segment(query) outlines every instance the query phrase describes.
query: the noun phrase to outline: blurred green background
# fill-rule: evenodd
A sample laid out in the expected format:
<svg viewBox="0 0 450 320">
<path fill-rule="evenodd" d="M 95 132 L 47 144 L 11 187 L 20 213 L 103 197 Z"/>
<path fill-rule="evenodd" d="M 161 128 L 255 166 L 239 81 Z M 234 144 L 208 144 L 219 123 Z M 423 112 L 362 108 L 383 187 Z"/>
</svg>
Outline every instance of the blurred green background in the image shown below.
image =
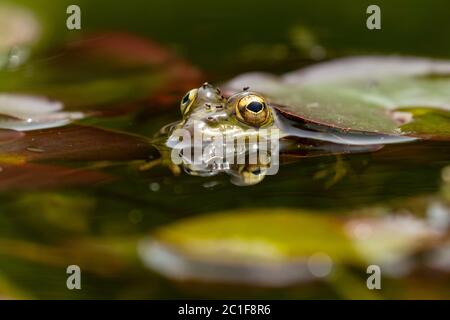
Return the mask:
<svg viewBox="0 0 450 320">
<path fill-rule="evenodd" d="M 69 4 L 78 4 L 82 11 L 82 32 L 94 32 L 108 30 L 128 31 L 148 37 L 171 48 L 190 61 L 215 75 L 226 75 L 237 70 L 257 67 L 270 70 L 287 70 L 313 58 L 327 58 L 352 54 L 375 53 L 388 53 L 448 57 L 450 53 L 450 44 L 448 40 L 450 25 L 448 17 L 449 3 L 444 0 L 423 1 L 419 0 L 377 1 L 357 1 L 353 0 L 333 1 L 219 1 L 156 1 L 134 0 L 124 3 L 97 0 L 93 1 L 34 1 L 13 1 L 30 7 L 43 19 L 45 40 L 40 45 L 41 49 L 46 49 L 77 37 L 79 31 L 68 31 L 65 27 L 66 9 Z M 366 25 L 366 9 L 372 3 L 381 7 L 382 30 L 367 30 Z"/>
</svg>

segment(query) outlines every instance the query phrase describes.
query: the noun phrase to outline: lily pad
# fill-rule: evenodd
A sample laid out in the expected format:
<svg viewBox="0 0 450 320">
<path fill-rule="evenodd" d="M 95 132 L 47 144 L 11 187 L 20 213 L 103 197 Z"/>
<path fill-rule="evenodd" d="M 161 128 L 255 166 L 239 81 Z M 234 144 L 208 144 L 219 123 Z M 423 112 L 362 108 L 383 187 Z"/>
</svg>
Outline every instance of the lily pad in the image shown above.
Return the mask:
<svg viewBox="0 0 450 320">
<path fill-rule="evenodd" d="M 106 32 L 108 33 L 84 34 L 82 38 L 67 44 L 64 48 L 54 54 L 51 59 L 41 60 L 37 57 L 19 69 L 8 72 L 8 76 L 0 80 L 0 91 L 11 93 L 21 93 L 45 96 L 51 99 L 61 101 L 68 109 L 109 108 L 131 101 L 144 100 L 167 91 L 176 91 L 177 100 L 191 84 L 199 82 L 200 72 L 195 68 L 168 50 L 147 39 L 123 32 Z"/>
<path fill-rule="evenodd" d="M 450 108 L 450 62 L 446 61 L 417 58 L 397 57 L 355 57 L 319 64 L 278 77 L 260 73 L 244 74 L 230 81 L 227 86 L 230 91 L 236 91 L 248 86 L 267 95 L 278 110 L 289 117 L 321 124 L 345 130 L 354 130 L 395 135 L 404 134 L 432 139 L 436 138 L 449 140 L 450 136 L 447 132 L 450 127 L 448 119 Z M 416 119 L 413 112 L 407 117 L 412 124 L 404 128 L 405 121 L 400 120 L 395 110 L 407 107 L 411 110 L 415 108 L 437 110 L 441 116 L 440 126 L 434 126 L 429 119 L 420 118 L 420 125 L 413 124 Z"/>
<path fill-rule="evenodd" d="M 164 274 L 177 279 L 196 279 L 276 286 L 280 286 L 295 282 L 328 275 L 334 263 L 357 262 L 359 258 L 339 222 L 332 218 L 307 212 L 298 212 L 285 209 L 273 210 L 243 210 L 239 212 L 225 212 L 181 221 L 158 230 L 154 233 L 153 237 L 141 243 L 140 250 L 141 256 L 148 265 Z"/>
</svg>

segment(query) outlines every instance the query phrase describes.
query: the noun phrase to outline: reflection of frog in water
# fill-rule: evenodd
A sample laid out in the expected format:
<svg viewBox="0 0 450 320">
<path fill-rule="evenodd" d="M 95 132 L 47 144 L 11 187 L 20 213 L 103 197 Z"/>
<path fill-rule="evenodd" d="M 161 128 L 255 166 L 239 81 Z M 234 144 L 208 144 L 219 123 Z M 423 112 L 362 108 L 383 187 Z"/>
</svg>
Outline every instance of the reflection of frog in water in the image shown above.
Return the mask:
<svg viewBox="0 0 450 320">
<path fill-rule="evenodd" d="M 250 185 L 258 183 L 267 175 L 276 173 L 280 152 L 283 157 L 297 158 L 301 157 L 374 151 L 381 147 L 380 142 L 387 143 L 386 137 L 374 136 L 352 132 L 344 132 L 321 125 L 287 119 L 263 96 L 246 88 L 242 91 L 225 98 L 220 90 L 207 83 L 198 88 L 190 90 L 181 100 L 182 121 L 163 127 L 154 142 L 162 154 L 161 162 L 172 168 L 174 172 L 179 172 L 179 164 L 188 174 L 202 176 L 211 176 L 221 172 L 229 174 L 233 183 L 239 185 Z M 342 165 L 336 165 L 335 172 L 330 173 L 333 179 L 340 178 L 346 171 Z M 145 168 L 154 165 L 150 163 Z"/>
<path fill-rule="evenodd" d="M 156 140 L 163 157 L 163 162 L 172 166 L 176 161 L 188 174 L 202 176 L 211 176 L 221 172 L 227 172 L 232 178 L 232 182 L 239 185 L 250 185 L 260 182 L 270 170 L 276 171 L 275 167 L 278 155 L 278 150 L 272 150 L 275 146 L 271 146 L 270 135 L 273 135 L 272 142 L 278 143 L 279 139 L 277 121 L 276 116 L 264 98 L 259 94 L 245 90 L 226 98 L 222 94 L 220 90 L 206 83 L 199 88 L 190 90 L 181 100 L 181 111 L 183 118 L 180 122 L 164 127 Z M 175 161 L 174 157 L 179 159 Z"/>
</svg>

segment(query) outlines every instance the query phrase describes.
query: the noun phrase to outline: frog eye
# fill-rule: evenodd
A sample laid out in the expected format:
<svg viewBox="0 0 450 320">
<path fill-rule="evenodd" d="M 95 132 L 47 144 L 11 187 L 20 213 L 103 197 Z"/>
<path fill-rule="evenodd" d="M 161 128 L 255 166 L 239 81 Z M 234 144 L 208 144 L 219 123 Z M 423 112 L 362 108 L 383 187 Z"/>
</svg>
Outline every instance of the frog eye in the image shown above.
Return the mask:
<svg viewBox="0 0 450 320">
<path fill-rule="evenodd" d="M 263 97 L 255 94 L 248 94 L 241 98 L 238 102 L 236 106 L 236 115 L 238 119 L 243 122 L 252 126 L 259 127 L 269 124 L 272 120 L 271 112 L 267 105 L 267 104 Z"/>
<path fill-rule="evenodd" d="M 191 107 L 197 96 L 198 89 L 193 89 L 188 92 L 185 95 L 182 99 L 180 104 L 180 108 L 182 115 L 186 115 L 190 110 Z"/>
</svg>

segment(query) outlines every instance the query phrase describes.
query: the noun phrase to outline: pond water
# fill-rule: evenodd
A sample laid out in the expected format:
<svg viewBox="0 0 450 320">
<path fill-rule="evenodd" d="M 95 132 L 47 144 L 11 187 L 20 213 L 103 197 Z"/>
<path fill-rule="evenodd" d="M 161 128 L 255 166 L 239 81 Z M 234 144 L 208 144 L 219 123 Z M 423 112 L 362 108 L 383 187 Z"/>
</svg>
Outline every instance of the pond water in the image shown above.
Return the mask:
<svg viewBox="0 0 450 320">
<path fill-rule="evenodd" d="M 319 60 L 363 52 L 418 54 L 448 58 L 448 42 L 433 38 L 426 39 L 436 44 L 422 48 L 417 40 L 403 39 L 402 27 L 395 27 L 368 40 L 367 30 L 359 30 L 359 7 L 346 11 L 331 5 L 319 15 L 315 6 L 304 3 L 289 9 L 263 3 L 254 13 L 263 14 L 269 10 L 286 17 L 273 29 L 262 23 L 239 32 L 237 26 L 223 27 L 232 15 L 238 24 L 247 18 L 235 2 L 224 8 L 219 4 L 210 5 L 223 14 L 213 20 L 178 1 L 163 9 L 139 0 L 127 9 L 99 1 L 98 8 L 81 1 L 80 7 L 92 16 L 80 32 L 57 31 L 56 25 L 66 18 L 64 3 L 45 1 L 40 9 L 24 0 L 22 6 L 38 20 L 17 11 L 16 21 L 43 28 L 13 51 L 4 49 L 0 40 L 0 164 L 0 298 L 164 299 L 169 298 L 381 298 L 449 298 L 450 272 L 450 145 L 448 139 L 397 141 L 382 146 L 378 136 L 336 132 L 319 136 L 333 143 L 360 144 L 363 137 L 365 150 L 346 147 L 347 154 L 282 154 L 279 171 L 256 184 L 239 186 L 225 172 L 208 177 L 193 176 L 161 163 L 151 138 L 163 127 L 180 119 L 179 102 L 186 91 L 208 80 L 220 84 L 243 72 L 259 70 L 281 74 L 314 63 L 320 50 Z M 82 290 L 69 290 L 66 285 L 68 265 L 80 266 Z M 382 291 L 367 289 L 368 265 L 380 266 Z M 419 31 L 423 8 L 419 4 L 408 6 L 411 29 Z M 430 124 L 443 124 L 436 134 L 447 135 L 448 116 L 446 112 Z M 318 134 L 296 128 L 295 135 L 316 139 Z M 447 15 L 435 15 L 436 24 L 448 29 Z M 403 10 L 391 8 L 396 19 L 386 17 L 386 23 L 407 15 Z M 191 14 L 204 24 L 190 25 L 185 17 Z M 128 19 L 115 19 L 123 8 Z M 49 20 L 51 11 L 62 13 Z M 223 38 L 229 39 L 230 45 L 223 45 Z M 183 33 L 178 25 L 188 26 Z M 342 19 L 331 19 L 335 13 Z"/>
</svg>

